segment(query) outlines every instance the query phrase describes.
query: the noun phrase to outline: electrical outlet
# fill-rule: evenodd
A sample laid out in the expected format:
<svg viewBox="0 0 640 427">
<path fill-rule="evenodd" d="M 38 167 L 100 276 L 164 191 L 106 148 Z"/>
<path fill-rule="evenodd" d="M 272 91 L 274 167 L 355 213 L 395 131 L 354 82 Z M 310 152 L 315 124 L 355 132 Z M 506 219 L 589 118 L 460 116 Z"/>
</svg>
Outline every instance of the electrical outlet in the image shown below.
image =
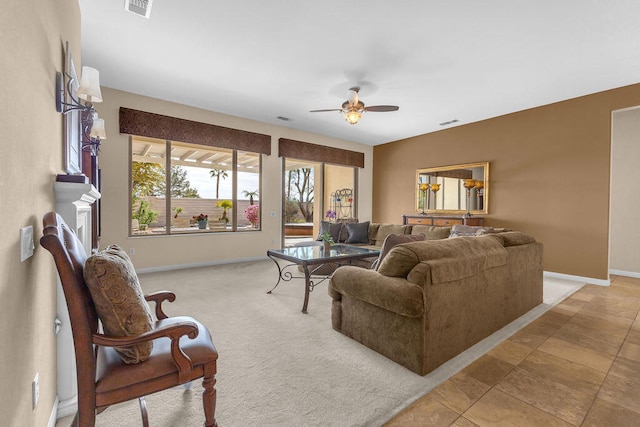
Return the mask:
<svg viewBox="0 0 640 427">
<path fill-rule="evenodd" d="M 131 247 L 129 250 L 129 254 L 131 255 L 135 255 L 135 248 Z"/>
<path fill-rule="evenodd" d="M 39 397 L 39 373 L 36 373 L 35 377 L 32 383 L 32 395 L 33 409 L 35 409 L 37 405 Z"/>
</svg>

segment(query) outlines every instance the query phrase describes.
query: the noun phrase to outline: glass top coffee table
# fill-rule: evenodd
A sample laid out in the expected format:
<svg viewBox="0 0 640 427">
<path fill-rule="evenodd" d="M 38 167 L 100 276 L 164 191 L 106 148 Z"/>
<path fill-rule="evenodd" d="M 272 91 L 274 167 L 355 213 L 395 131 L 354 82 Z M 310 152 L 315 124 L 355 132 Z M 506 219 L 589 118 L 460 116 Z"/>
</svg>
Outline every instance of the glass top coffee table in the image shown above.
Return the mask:
<svg viewBox="0 0 640 427">
<path fill-rule="evenodd" d="M 274 261 L 277 266 L 279 271 L 279 275 L 277 283 L 271 290 L 266 293 L 270 294 L 279 285 L 281 281 L 289 281 L 296 278 L 304 278 L 305 282 L 305 292 L 302 312 L 306 314 L 310 292 L 318 285 L 327 279 L 332 275 L 321 274 L 318 280 L 312 280 L 311 276 L 320 269 L 322 265 L 333 263 L 341 265 L 348 265 L 355 259 L 371 258 L 379 256 L 380 250 L 344 244 L 333 244 L 328 254 L 323 247 L 324 246 L 311 243 L 307 245 L 287 247 L 282 249 L 273 249 L 267 251 L 267 256 Z M 304 273 L 304 276 L 298 276 L 290 271 L 293 266 L 301 266 Z M 278 260 L 283 260 L 288 262 L 287 264 L 278 262 Z"/>
</svg>

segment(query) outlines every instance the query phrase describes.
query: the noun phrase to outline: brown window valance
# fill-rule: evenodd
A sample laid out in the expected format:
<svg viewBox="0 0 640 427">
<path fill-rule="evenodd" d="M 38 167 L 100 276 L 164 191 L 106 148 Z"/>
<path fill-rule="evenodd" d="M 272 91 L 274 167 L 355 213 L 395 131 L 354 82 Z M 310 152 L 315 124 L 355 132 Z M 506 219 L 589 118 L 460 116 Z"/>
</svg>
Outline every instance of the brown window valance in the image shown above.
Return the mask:
<svg viewBox="0 0 640 427">
<path fill-rule="evenodd" d="M 337 148 L 314 144 L 289 139 L 279 138 L 279 156 L 297 159 L 328 163 L 339 165 L 364 168 L 364 153 Z"/>
<path fill-rule="evenodd" d="M 121 107 L 119 113 L 120 133 L 191 143 L 215 147 L 247 151 L 269 155 L 271 154 L 271 136 L 198 122 Z"/>
</svg>

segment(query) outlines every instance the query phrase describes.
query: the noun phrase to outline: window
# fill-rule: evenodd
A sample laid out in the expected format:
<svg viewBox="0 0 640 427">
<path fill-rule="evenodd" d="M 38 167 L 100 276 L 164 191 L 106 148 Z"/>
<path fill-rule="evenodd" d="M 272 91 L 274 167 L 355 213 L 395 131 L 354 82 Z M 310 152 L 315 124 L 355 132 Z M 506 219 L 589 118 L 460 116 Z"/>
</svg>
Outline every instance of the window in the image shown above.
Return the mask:
<svg viewBox="0 0 640 427">
<path fill-rule="evenodd" d="M 260 230 L 261 211 L 259 201 L 261 178 L 261 155 L 257 153 L 143 137 L 133 136 L 131 140 L 131 235 L 144 235 L 250 231 Z"/>
</svg>

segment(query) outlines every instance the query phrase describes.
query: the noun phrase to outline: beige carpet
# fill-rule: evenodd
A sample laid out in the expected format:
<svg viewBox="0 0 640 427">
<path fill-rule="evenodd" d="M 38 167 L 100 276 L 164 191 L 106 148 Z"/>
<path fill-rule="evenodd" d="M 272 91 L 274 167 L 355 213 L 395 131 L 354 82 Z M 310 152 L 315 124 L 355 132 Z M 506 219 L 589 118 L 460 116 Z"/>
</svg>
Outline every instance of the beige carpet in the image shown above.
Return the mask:
<svg viewBox="0 0 640 427">
<path fill-rule="evenodd" d="M 178 299 L 166 309 L 169 315 L 191 314 L 209 327 L 220 355 L 217 378 L 218 401 L 216 415 L 220 427 L 276 426 L 379 426 L 417 399 L 582 286 L 573 282 L 545 278 L 545 303 L 426 376 L 421 377 L 333 330 L 330 324 L 330 300 L 324 282 L 311 294 L 308 316 L 301 313 L 303 289 L 301 280 L 283 283 L 270 295 L 265 294 L 275 283 L 277 271 L 272 260 L 140 275 L 145 293 L 163 289 L 173 290 Z M 179 387 L 147 397 L 151 427 L 200 426 L 204 420 L 201 404 L 201 386 L 198 382 L 189 390 Z M 98 416 L 98 426 L 141 426 L 137 402 L 113 406 Z M 66 427 L 72 421 L 69 417 L 58 421 L 57 426 Z"/>
</svg>

